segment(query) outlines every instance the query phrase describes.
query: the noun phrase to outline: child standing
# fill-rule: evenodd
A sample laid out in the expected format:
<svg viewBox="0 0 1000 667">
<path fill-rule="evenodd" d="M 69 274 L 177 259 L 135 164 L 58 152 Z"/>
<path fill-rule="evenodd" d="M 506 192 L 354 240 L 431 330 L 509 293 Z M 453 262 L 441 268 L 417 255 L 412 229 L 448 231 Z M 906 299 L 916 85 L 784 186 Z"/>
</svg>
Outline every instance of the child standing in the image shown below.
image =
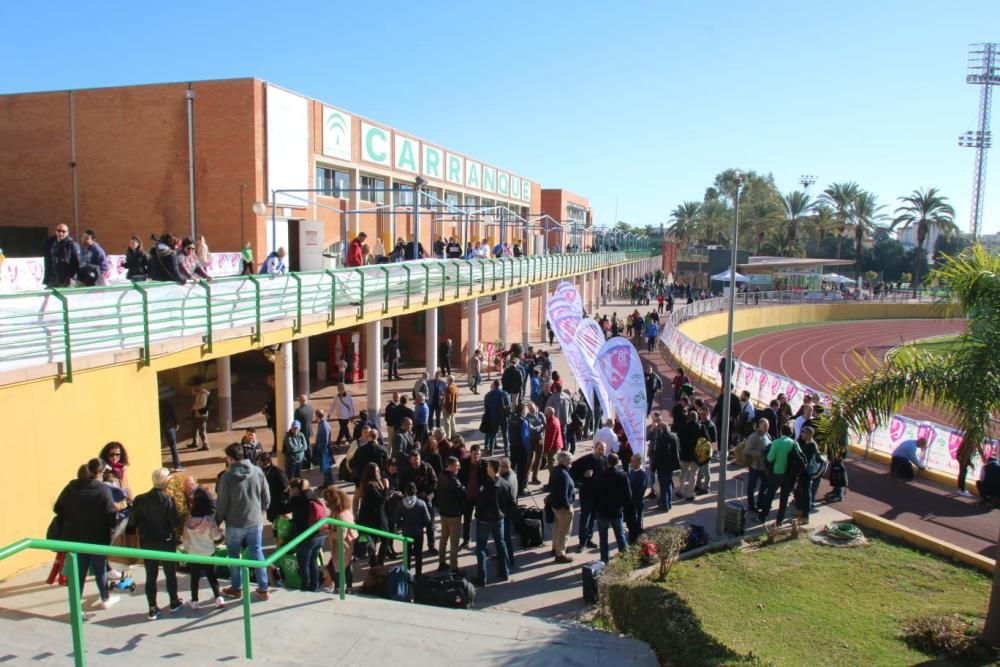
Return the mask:
<svg viewBox="0 0 1000 667">
<path fill-rule="evenodd" d="M 825 499 L 827 503 L 842 501 L 848 484 L 848 476 L 846 466 L 842 457 L 838 456 L 829 463 L 829 479 L 832 490 L 826 494 Z"/>
<path fill-rule="evenodd" d="M 215 553 L 215 542 L 222 538 L 222 532 L 217 524 L 211 495 L 204 489 L 197 489 L 192 495 L 191 517 L 185 522 L 183 530 L 183 542 L 188 554 L 210 556 Z M 215 607 L 221 609 L 225 604 L 221 595 L 214 566 L 194 563 L 190 563 L 191 598 L 189 604 L 192 609 L 199 609 L 198 600 L 200 579 L 203 574 L 208 581 L 215 599 Z"/>
<path fill-rule="evenodd" d="M 405 495 L 397 511 L 394 523 L 403 535 L 414 540 L 412 546 L 407 550 L 406 569 L 410 568 L 411 557 L 416 553 L 416 576 L 420 576 L 422 572 L 422 559 L 424 530 L 432 524 L 429 511 L 425 502 L 417 497 L 417 489 L 415 483 L 409 481 L 404 488 Z"/>
</svg>

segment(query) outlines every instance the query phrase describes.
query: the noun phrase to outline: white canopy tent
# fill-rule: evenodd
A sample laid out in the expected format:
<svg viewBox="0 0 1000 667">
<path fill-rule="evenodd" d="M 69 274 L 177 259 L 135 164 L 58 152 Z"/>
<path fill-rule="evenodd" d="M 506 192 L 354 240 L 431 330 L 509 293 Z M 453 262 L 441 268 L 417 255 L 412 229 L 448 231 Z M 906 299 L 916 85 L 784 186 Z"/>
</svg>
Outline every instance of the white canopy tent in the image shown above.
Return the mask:
<svg viewBox="0 0 1000 667">
<path fill-rule="evenodd" d="M 829 273 L 822 276 L 823 280 L 827 282 L 839 284 L 852 284 L 856 283 L 856 280 L 840 275 L 836 273 Z"/>
<path fill-rule="evenodd" d="M 731 274 L 731 270 L 727 268 L 727 270 L 718 274 L 711 276 L 711 280 L 715 281 L 728 282 L 732 281 Z M 735 282 L 748 282 L 748 278 L 738 273 L 735 274 Z"/>
</svg>

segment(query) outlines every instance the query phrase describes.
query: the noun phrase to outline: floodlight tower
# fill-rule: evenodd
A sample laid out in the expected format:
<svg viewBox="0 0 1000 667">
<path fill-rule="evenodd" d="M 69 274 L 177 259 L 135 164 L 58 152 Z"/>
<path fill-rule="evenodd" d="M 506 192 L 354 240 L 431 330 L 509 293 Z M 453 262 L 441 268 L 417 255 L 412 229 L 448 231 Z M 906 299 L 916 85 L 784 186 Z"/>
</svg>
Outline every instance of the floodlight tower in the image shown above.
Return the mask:
<svg viewBox="0 0 1000 667">
<path fill-rule="evenodd" d="M 982 43 L 970 45 L 966 83 L 981 86 L 977 131 L 968 131 L 959 137 L 959 146 L 976 148 L 973 182 L 971 219 L 971 233 L 974 240 L 978 240 L 981 234 L 982 210 L 985 183 L 986 151 L 991 145 L 990 119 L 992 91 L 993 86 L 1000 85 L 1000 43 Z"/>
<path fill-rule="evenodd" d="M 808 192 L 808 188 L 816 182 L 816 176 L 809 174 L 804 174 L 799 176 L 799 183 L 803 186 L 803 191 Z"/>
</svg>

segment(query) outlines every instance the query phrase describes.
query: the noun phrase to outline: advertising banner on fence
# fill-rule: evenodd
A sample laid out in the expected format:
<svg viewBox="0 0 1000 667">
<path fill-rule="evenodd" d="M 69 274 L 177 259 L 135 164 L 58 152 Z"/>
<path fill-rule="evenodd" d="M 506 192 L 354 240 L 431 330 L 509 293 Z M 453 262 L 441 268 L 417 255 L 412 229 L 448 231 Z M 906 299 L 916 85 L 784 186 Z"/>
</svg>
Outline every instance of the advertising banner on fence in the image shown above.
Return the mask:
<svg viewBox="0 0 1000 667">
<path fill-rule="evenodd" d="M 596 367 L 599 375 L 607 388 L 615 414 L 621 423 L 633 452 L 640 455 L 645 461 L 646 393 L 642 367 L 638 353 L 632 343 L 622 337 L 616 337 L 606 341 L 598 353 Z"/>
<path fill-rule="evenodd" d="M 898 445 L 907 440 L 926 437 L 928 445 L 923 455 L 923 463 L 929 469 L 957 476 L 960 470 L 956 457 L 963 435 L 950 427 L 926 421 L 918 421 L 902 415 L 894 415 L 886 426 L 877 429 L 871 428 L 865 434 L 855 434 L 855 440 L 875 451 L 890 455 Z M 749 391 L 753 399 L 759 403 L 767 403 L 780 393 L 784 393 L 794 412 L 799 408 L 806 393 L 819 397 L 821 403 L 828 402 L 828 396 L 802 383 L 772 371 L 737 361 L 733 378 L 736 392 Z M 688 372 L 719 382 L 718 366 L 721 355 L 697 343 L 679 331 L 668 321 L 660 338 L 670 352 Z M 977 479 L 983 462 L 976 457 L 971 464 L 970 479 Z M 984 447 L 987 458 L 998 444 L 994 443 Z M 678 316 L 688 319 L 691 314 L 681 311 Z"/>
<path fill-rule="evenodd" d="M 588 318 L 582 318 L 576 330 L 575 342 L 585 360 L 592 370 L 599 401 L 605 415 L 613 418 L 614 412 L 609 397 L 608 389 L 596 368 L 597 356 L 606 339 L 603 330 L 596 322 Z"/>
</svg>

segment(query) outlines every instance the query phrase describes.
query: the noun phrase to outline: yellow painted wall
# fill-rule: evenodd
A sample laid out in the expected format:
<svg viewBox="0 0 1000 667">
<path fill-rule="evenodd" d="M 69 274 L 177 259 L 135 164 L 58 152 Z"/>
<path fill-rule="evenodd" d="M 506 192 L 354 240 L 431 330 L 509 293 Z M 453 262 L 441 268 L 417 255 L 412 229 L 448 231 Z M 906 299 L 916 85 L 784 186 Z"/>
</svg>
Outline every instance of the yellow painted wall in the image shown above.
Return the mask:
<svg viewBox="0 0 1000 667">
<path fill-rule="evenodd" d="M 0 525 L 0 544 L 5 545 L 25 537 L 43 538 L 53 515 L 53 504 L 66 483 L 75 478 L 78 467 L 98 454 L 106 442 L 117 440 L 124 444 L 130 459 L 129 478 L 135 494 L 149 489 L 151 472 L 161 465 L 156 371 L 131 364 L 75 374 L 72 383 L 56 382 L 51 379 L 0 388 L 0 420 L 4 435 L 4 476 L 0 488 L 0 505 L 3 515 Z M 0 580 L 22 569 L 51 561 L 52 554 L 38 551 L 26 551 L 0 562 Z"/>
</svg>

